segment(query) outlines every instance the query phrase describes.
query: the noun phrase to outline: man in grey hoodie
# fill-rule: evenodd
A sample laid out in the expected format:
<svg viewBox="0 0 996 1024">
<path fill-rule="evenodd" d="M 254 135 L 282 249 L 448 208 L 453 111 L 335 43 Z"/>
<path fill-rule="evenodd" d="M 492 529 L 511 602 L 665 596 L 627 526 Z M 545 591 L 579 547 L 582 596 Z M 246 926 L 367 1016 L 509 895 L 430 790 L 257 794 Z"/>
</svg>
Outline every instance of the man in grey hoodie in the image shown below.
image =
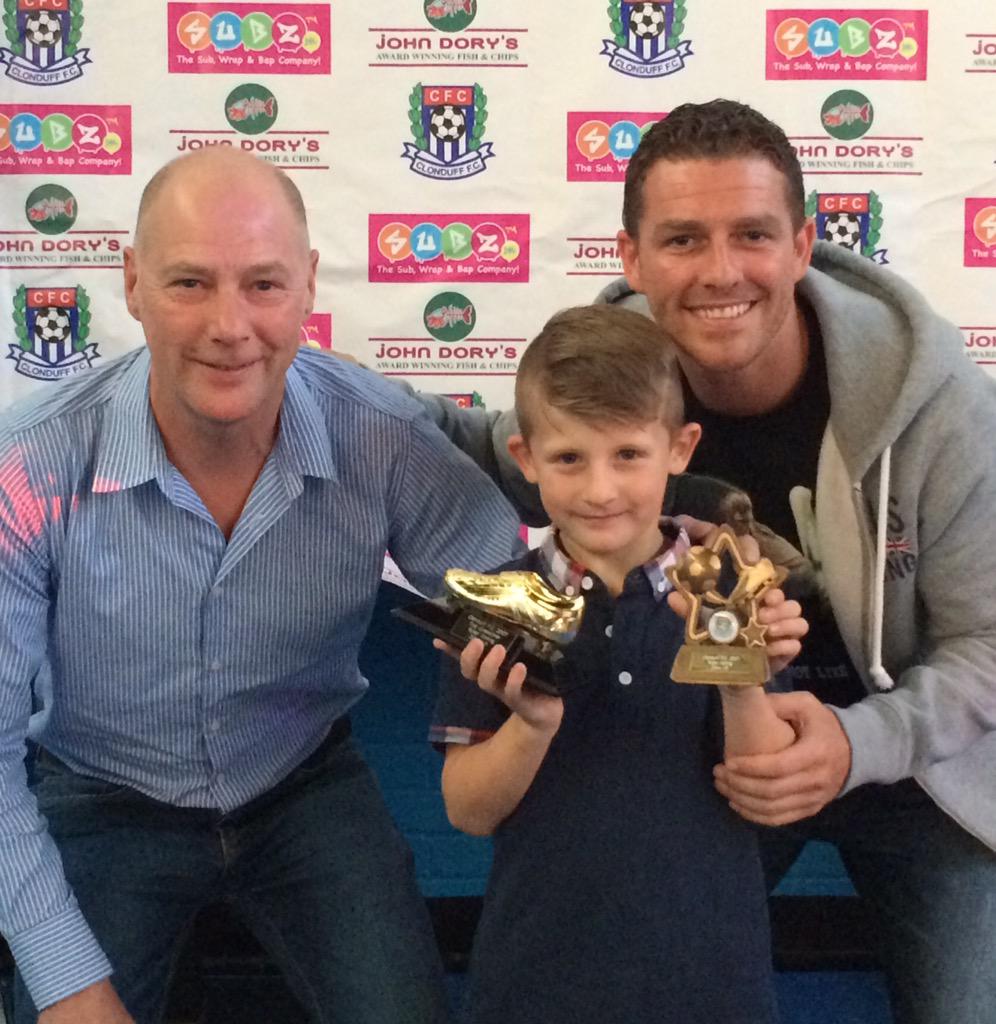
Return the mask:
<svg viewBox="0 0 996 1024">
<path fill-rule="evenodd" d="M 619 239 L 626 279 L 614 283 L 599 298 L 648 311 L 673 338 L 687 386 L 688 416 L 703 423 L 703 439 L 689 468 L 738 484 L 752 496 L 757 518 L 802 548 L 816 569 L 818 592 L 803 605 L 813 628 L 796 663 L 794 692 L 774 696 L 779 713 L 793 724 L 799 740 L 781 754 L 734 759 L 715 769 L 716 786 L 744 818 L 772 827 L 762 830 L 766 866 L 773 887 L 809 837 L 835 842 L 861 896 L 874 910 L 896 1018 L 902 1024 L 981 1024 L 996 1021 L 996 384 L 961 354 L 960 332 L 935 314 L 914 288 L 847 249 L 816 241 L 813 221 L 805 220 L 802 172 L 784 132 L 748 106 L 724 100 L 679 106 L 647 134 L 628 166 Z M 507 414 L 497 417 L 489 451 L 478 454 L 500 478 L 504 436 L 515 429 Z M 489 449 L 482 422 L 464 417 L 466 447 Z M 529 505 L 520 485 L 506 479 L 506 490 L 520 505 Z"/>
</svg>

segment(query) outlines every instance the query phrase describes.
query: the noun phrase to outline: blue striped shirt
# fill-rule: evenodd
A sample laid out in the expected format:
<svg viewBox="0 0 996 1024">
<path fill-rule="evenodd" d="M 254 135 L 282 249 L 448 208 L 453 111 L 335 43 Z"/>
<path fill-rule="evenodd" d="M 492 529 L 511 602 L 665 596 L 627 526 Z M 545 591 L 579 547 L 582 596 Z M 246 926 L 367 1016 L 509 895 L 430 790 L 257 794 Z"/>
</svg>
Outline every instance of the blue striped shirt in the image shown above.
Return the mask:
<svg viewBox="0 0 996 1024">
<path fill-rule="evenodd" d="M 435 592 L 448 566 L 484 568 L 507 559 L 517 547 L 518 519 L 492 483 L 429 422 L 418 403 L 375 374 L 303 349 L 288 372 L 278 437 L 228 542 L 192 488 L 168 460 L 148 400 L 148 353 L 144 347 L 9 412 L 0 428 L 0 924 L 37 1005 L 41 1008 L 110 974 L 110 967 L 80 913 L 26 783 L 23 760 L 33 681 L 42 666 L 51 669 L 52 699 L 40 741 L 75 771 L 128 786 L 173 805 L 232 810 L 271 787 L 318 747 L 330 727 L 365 691 L 356 658 L 372 612 L 385 549 L 419 589 Z"/>
</svg>

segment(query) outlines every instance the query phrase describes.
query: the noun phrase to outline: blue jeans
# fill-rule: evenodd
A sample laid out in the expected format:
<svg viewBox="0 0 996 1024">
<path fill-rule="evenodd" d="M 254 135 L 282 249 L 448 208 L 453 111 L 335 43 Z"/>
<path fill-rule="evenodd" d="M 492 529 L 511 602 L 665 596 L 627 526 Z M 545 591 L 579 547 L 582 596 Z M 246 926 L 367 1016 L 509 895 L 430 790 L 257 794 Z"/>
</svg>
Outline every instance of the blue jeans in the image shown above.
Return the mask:
<svg viewBox="0 0 996 1024">
<path fill-rule="evenodd" d="M 114 967 L 112 984 L 138 1024 L 161 1022 L 168 986 L 184 937 L 196 913 L 208 903 L 222 899 L 234 907 L 281 970 L 311 1021 L 321 1024 L 440 1024 L 446 1017 L 442 971 L 424 903 L 416 887 L 410 850 L 395 828 L 369 770 L 348 736 L 348 727 L 338 724 L 320 749 L 276 787 L 232 813 L 169 806 L 131 790 L 75 774 L 43 750 L 34 768 L 34 789 L 81 909 Z M 19 979 L 15 991 L 16 1024 L 34 1022 L 38 1014 Z"/>
<path fill-rule="evenodd" d="M 769 888 L 773 888 L 791 865 L 807 838 L 824 840 L 835 844 L 858 892 L 872 912 L 875 923 L 874 943 L 886 972 L 896 1024 L 995 1024 L 996 1012 L 996 853 L 967 833 L 938 808 L 912 779 L 890 786 L 865 785 L 827 806 L 818 816 L 789 826 L 760 830 L 761 847 Z"/>
</svg>

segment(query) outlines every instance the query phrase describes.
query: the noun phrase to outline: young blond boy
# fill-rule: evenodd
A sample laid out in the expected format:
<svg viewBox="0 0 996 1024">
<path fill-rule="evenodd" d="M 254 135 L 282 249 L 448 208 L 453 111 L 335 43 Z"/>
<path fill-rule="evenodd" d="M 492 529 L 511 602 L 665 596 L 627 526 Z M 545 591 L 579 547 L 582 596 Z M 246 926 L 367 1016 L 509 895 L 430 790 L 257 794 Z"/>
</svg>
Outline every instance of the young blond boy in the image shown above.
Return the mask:
<svg viewBox="0 0 996 1024">
<path fill-rule="evenodd" d="M 523 355 L 516 382 L 516 409 L 521 430 L 509 447 L 527 479 L 537 484 L 554 529 L 545 544 L 510 566 L 538 571 L 555 589 L 586 596 L 584 620 L 559 669 L 572 686 L 564 699 L 523 687 L 523 665 L 497 676 L 505 651 L 472 641 L 443 679 L 432 731 L 433 741 L 446 744 L 443 791 L 449 818 L 462 831 L 495 837 L 494 862 L 474 950 L 469 1000 L 473 1024 L 668 1024 L 762 1024 L 775 1020 L 765 893 L 753 834 L 712 787 L 712 767 L 726 755 L 778 751 L 793 742 L 792 728 L 773 714 L 763 690 L 675 684 L 669 673 L 684 633 L 665 572 L 690 544 L 678 523 L 660 516 L 668 474 L 683 472 L 700 435 L 698 424 L 684 423 L 681 386 L 666 339 L 651 320 L 614 307 L 579 307 L 554 316 Z M 796 653 L 806 628 L 797 605 L 775 591 L 760 612 L 769 629 L 768 654 L 777 669 Z"/>
</svg>

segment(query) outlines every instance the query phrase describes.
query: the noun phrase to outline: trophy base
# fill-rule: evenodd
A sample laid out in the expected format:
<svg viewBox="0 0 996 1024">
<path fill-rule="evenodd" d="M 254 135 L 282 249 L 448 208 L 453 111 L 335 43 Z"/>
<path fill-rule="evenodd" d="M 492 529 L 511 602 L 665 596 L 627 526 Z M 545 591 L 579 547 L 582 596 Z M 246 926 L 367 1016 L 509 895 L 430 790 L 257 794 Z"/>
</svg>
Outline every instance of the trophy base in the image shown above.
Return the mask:
<svg viewBox="0 0 996 1024">
<path fill-rule="evenodd" d="M 392 609 L 392 614 L 402 620 L 413 624 L 457 648 L 463 648 L 471 639 L 479 638 L 489 647 L 501 644 L 507 651 L 505 662 L 499 672 L 501 679 L 507 675 L 508 668 L 517 662 L 524 664 L 527 670 L 526 685 L 549 695 L 562 696 L 571 688 L 555 676 L 554 665 L 563 658 L 563 654 L 552 641 L 544 640 L 504 620 L 475 608 L 452 605 L 448 602 L 427 600 Z"/>
<path fill-rule="evenodd" d="M 736 686 L 754 686 L 766 683 L 770 676 L 765 650 L 761 648 L 741 648 L 719 645 L 702 644 L 686 645 L 681 647 L 673 665 L 671 673 L 672 680 L 679 683 Z"/>
</svg>

